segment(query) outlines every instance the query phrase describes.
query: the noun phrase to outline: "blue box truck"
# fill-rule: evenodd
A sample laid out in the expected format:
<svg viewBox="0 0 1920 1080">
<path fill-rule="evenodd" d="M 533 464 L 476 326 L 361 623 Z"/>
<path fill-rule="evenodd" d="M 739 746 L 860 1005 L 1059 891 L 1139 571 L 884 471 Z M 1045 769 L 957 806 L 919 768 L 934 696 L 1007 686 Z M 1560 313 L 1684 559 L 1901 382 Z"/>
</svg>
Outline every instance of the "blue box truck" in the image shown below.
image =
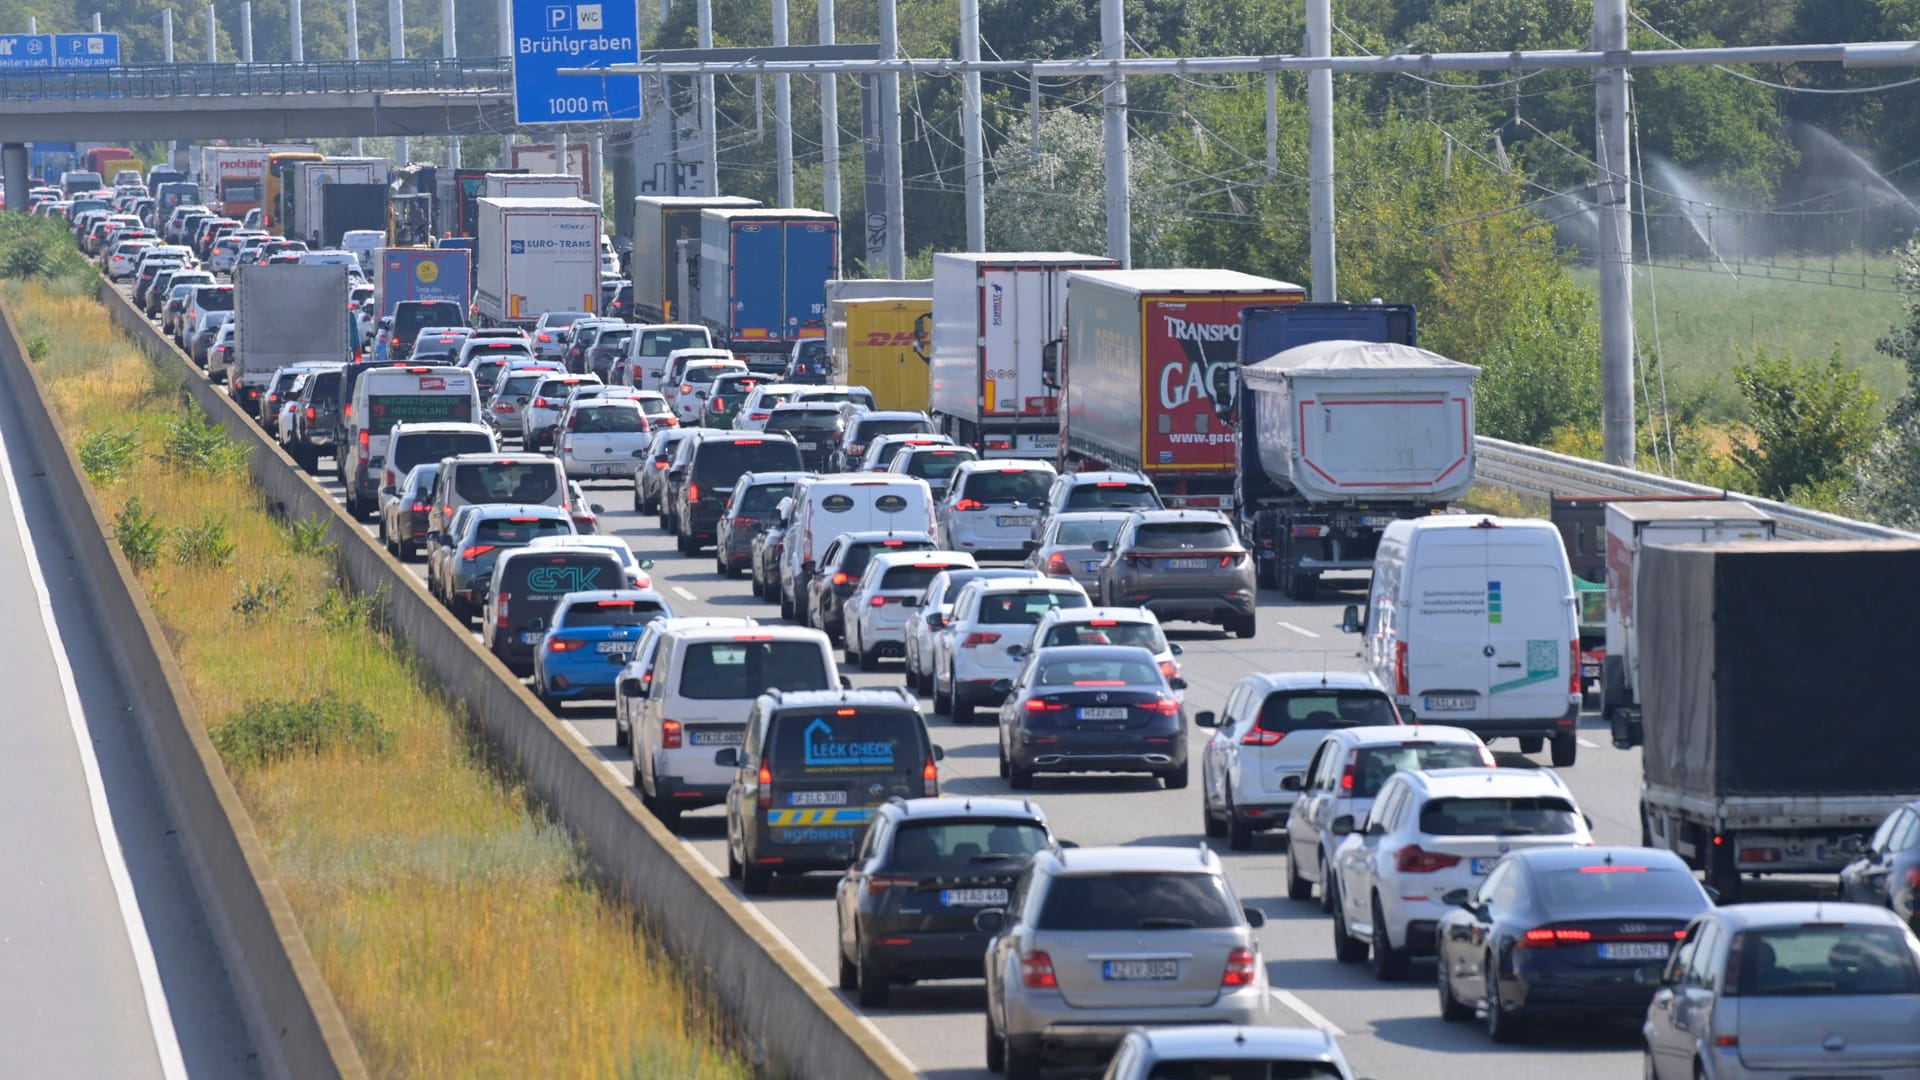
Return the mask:
<svg viewBox="0 0 1920 1080">
<path fill-rule="evenodd" d="M 707 325 L 721 345 L 743 357 L 754 370 L 776 372 L 782 369 L 795 341 L 826 337 L 826 282 L 838 277 L 839 219 L 832 214 L 807 209 L 705 209 L 701 215 L 701 246 L 699 283 L 688 283 L 697 295 L 699 320 Z"/>
</svg>

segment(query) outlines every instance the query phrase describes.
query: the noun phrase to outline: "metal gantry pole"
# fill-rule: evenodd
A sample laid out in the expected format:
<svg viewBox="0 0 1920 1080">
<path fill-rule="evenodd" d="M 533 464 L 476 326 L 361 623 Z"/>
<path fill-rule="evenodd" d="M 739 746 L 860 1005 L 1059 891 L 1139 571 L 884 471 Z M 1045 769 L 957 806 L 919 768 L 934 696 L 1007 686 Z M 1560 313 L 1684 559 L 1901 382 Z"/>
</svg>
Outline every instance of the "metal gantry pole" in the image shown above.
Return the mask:
<svg viewBox="0 0 1920 1080">
<path fill-rule="evenodd" d="M 163 57 L 167 64 L 175 63 L 175 47 L 173 11 L 170 7 L 162 10 Z M 166 164 L 171 165 L 177 152 L 177 141 L 169 139 L 166 144 Z M 19 209 L 25 209 L 24 205 Z"/>
<path fill-rule="evenodd" d="M 205 18 L 205 58 L 208 63 L 217 62 L 217 29 L 215 7 L 210 3 L 204 6 Z"/>
<path fill-rule="evenodd" d="M 103 27 L 102 16 L 99 12 L 95 12 L 92 16 L 91 26 L 94 33 L 99 33 L 103 32 Z"/>
<path fill-rule="evenodd" d="M 388 0 L 389 26 L 389 60 L 402 60 L 406 58 L 404 11 L 403 0 Z M 399 166 L 410 164 L 410 150 L 408 140 L 404 135 L 394 138 L 394 163 Z"/>
<path fill-rule="evenodd" d="M 1308 72 L 1311 281 L 1311 295 L 1314 302 L 1334 302 L 1337 298 L 1334 185 L 1335 176 L 1332 71 L 1317 70 Z M 1311 57 L 1332 56 L 1330 0 L 1306 0 L 1306 54 Z"/>
<path fill-rule="evenodd" d="M 776 200 L 779 207 L 789 208 L 794 206 L 794 178 L 793 139 L 791 119 L 791 74 L 775 75 L 775 113 L 777 169 Z M 771 0 L 772 38 L 775 48 L 789 45 L 789 13 L 787 0 Z"/>
<path fill-rule="evenodd" d="M 290 43 L 290 57 L 293 62 L 298 63 L 304 62 L 304 31 L 302 5 L 302 0 L 288 0 L 288 12 Z"/>
<path fill-rule="evenodd" d="M 241 7 L 241 58 L 243 63 L 253 64 L 252 7 L 252 0 L 242 0 Z"/>
<path fill-rule="evenodd" d="M 358 62 L 360 58 L 358 7 L 357 0 L 347 0 L 347 57 L 350 62 Z M 364 138 L 357 135 L 352 138 L 352 154 L 357 157 L 364 156 Z"/>
<path fill-rule="evenodd" d="M 1131 268 L 1128 123 L 1125 75 L 1106 75 L 1103 93 L 1105 200 L 1108 256 L 1119 261 L 1123 268 Z M 1123 0 L 1101 0 L 1100 15 L 1102 48 L 1101 57 L 1107 61 L 1125 58 L 1125 44 Z"/>
<path fill-rule="evenodd" d="M 1633 391 L 1634 337 L 1631 280 L 1632 265 L 1631 198 L 1629 144 L 1629 74 L 1623 63 L 1596 71 L 1596 159 L 1602 170 L 1599 176 L 1599 285 L 1603 458 L 1609 464 L 1632 468 L 1636 457 L 1635 401 Z M 1627 45 L 1627 0 L 1594 0 L 1593 50 L 1623 56 Z"/>
<path fill-rule="evenodd" d="M 712 194 L 717 195 L 721 192 L 717 161 L 717 111 L 715 99 L 715 77 L 709 74 L 698 79 L 700 97 L 700 119 L 704 143 L 704 166 L 710 179 L 709 188 Z M 703 49 L 713 49 L 712 0 L 697 0 L 697 45 Z"/>
<path fill-rule="evenodd" d="M 965 157 L 963 168 L 966 205 L 966 242 L 968 251 L 986 252 L 984 194 L 984 148 L 980 75 L 977 71 L 966 71 L 962 77 L 963 144 Z M 962 61 L 978 61 L 980 46 L 979 17 L 979 0 L 960 0 L 960 53 Z"/>
<path fill-rule="evenodd" d="M 441 0 L 441 17 L 442 51 L 443 58 L 451 60 L 457 58 L 458 52 L 454 0 Z M 446 150 L 446 163 L 449 168 L 459 168 L 461 164 L 461 154 L 460 139 L 458 135 L 449 135 Z"/>
<path fill-rule="evenodd" d="M 899 72 L 885 72 L 881 77 L 882 150 L 887 224 L 885 249 L 887 278 L 902 280 L 905 276 L 904 202 L 902 135 Z M 899 55 L 896 2 L 892 0 L 879 0 L 878 7 L 882 59 L 897 59 Z"/>
<path fill-rule="evenodd" d="M 828 73 L 819 76 L 819 86 L 822 135 L 822 182 L 823 210 L 838 218 L 842 211 L 840 183 L 840 147 L 836 75 Z M 818 0 L 818 35 L 820 44 L 829 45 L 836 43 L 835 9 L 834 0 Z"/>
<path fill-rule="evenodd" d="M 498 44 L 498 55 L 503 58 L 512 58 L 515 54 L 511 0 L 497 0 L 496 9 Z M 497 167 L 504 170 L 512 167 L 515 132 L 510 126 L 502 135 Z"/>
</svg>

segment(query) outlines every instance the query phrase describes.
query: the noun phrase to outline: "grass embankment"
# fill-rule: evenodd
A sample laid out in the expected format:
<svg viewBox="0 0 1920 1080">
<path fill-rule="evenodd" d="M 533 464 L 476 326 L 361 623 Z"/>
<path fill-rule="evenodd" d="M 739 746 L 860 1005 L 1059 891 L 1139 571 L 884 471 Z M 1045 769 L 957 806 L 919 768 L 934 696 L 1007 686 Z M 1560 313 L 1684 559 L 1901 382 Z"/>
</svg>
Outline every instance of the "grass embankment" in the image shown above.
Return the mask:
<svg viewBox="0 0 1920 1080">
<path fill-rule="evenodd" d="M 321 530 L 271 518 L 245 474 L 243 458 L 109 322 L 85 278 L 70 276 L 51 282 L 10 280 L 0 290 L 128 550 L 282 882 L 299 922 L 375 1076 L 747 1077 L 708 998 L 690 987 L 625 907 L 598 892 L 569 837 L 483 764 L 455 707 L 426 686 L 396 644 L 369 621 L 372 607 L 340 593 Z"/>
</svg>

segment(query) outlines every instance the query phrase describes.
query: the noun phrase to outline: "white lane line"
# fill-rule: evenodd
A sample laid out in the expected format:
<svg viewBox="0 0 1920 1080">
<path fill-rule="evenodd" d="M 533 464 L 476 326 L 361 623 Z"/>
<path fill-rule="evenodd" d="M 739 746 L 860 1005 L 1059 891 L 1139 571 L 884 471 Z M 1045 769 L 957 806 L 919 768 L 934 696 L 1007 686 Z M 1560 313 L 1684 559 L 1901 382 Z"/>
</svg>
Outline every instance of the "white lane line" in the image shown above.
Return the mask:
<svg viewBox="0 0 1920 1080">
<path fill-rule="evenodd" d="M 1279 1003 L 1313 1026 L 1323 1029 L 1337 1037 L 1347 1037 L 1346 1032 L 1290 991 L 1279 989 L 1271 989 L 1270 994 Z"/>
<path fill-rule="evenodd" d="M 698 602 L 699 598 L 690 590 L 682 586 L 674 585 L 669 587 L 676 595 L 689 602 Z"/>
<path fill-rule="evenodd" d="M 1599 745 L 1586 739 L 1578 736 L 1576 742 L 1582 747 L 1590 749 L 1598 749 Z"/>
<path fill-rule="evenodd" d="M 69 723 L 83 769 L 92 814 L 103 858 L 114 890 L 138 976 L 162 1074 L 170 1080 L 184 1080 L 188 1075 L 141 911 L 138 905 L 112 818 L 66 648 L 57 625 L 20 494 L 18 477 L 4 443 L 0 438 L 0 470 L 6 474 L 10 506 L 43 625 L 58 674 Z"/>
<path fill-rule="evenodd" d="M 1277 625 L 1283 628 L 1308 638 L 1317 638 L 1321 635 L 1317 633 L 1286 621 L 1277 621 Z"/>
</svg>

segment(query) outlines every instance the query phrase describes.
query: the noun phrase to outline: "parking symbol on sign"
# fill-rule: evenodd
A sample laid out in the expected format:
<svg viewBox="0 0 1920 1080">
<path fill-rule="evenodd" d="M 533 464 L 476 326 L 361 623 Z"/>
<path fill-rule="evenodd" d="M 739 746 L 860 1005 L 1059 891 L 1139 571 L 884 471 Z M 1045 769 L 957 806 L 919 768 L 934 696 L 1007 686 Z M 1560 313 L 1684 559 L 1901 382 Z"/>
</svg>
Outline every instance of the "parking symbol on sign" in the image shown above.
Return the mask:
<svg viewBox="0 0 1920 1080">
<path fill-rule="evenodd" d="M 576 17 L 575 21 L 576 29 L 583 31 L 598 31 L 603 28 L 602 15 L 602 6 L 598 4 L 583 4 L 576 7 Z"/>
<path fill-rule="evenodd" d="M 571 31 L 573 27 L 573 7 L 565 5 L 551 5 L 546 8 L 546 29 L 550 32 Z"/>
</svg>

